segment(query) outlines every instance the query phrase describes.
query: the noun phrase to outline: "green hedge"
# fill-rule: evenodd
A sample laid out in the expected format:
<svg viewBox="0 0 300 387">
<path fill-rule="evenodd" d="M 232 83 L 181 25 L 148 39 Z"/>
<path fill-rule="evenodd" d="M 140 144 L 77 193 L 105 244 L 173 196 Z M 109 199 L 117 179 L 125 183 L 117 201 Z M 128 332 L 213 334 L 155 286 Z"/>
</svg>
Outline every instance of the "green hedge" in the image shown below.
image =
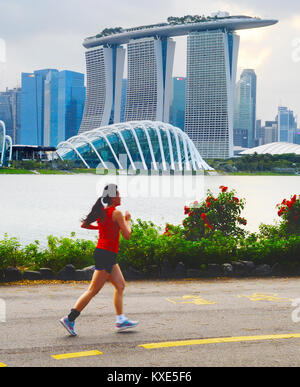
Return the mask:
<svg viewBox="0 0 300 387">
<path fill-rule="evenodd" d="M 199 241 L 186 240 L 179 234 L 170 235 L 162 234 L 162 230 L 151 222 L 137 221 L 132 224 L 133 233 L 130 240 L 125 240 L 121 235 L 120 240 L 120 248 L 118 259 L 121 266 L 125 268 L 130 266 L 145 273 L 151 270 L 151 266 L 155 265 L 161 267 L 166 258 L 174 268 L 179 261 L 184 263 L 187 268 L 201 269 L 205 265 L 211 263 L 221 264 L 239 260 L 247 260 L 252 261 L 256 264 L 272 264 L 279 263 L 287 267 L 292 268 L 300 266 L 300 235 L 282 235 L 282 230 L 273 226 L 261 226 L 259 233 L 254 233 L 242 238 L 224 236 L 220 231 L 216 231 L 210 238 L 203 238 Z M 93 264 L 93 252 L 96 246 L 96 241 L 79 239 L 78 240 L 73 232 L 69 238 L 48 237 L 48 243 L 46 248 L 41 248 L 38 241 L 22 247 L 17 239 L 5 237 L 0 242 L 0 270 L 13 266 L 23 269 L 37 270 L 42 267 L 48 267 L 57 272 L 67 264 L 72 264 L 79 269 Z"/>
</svg>

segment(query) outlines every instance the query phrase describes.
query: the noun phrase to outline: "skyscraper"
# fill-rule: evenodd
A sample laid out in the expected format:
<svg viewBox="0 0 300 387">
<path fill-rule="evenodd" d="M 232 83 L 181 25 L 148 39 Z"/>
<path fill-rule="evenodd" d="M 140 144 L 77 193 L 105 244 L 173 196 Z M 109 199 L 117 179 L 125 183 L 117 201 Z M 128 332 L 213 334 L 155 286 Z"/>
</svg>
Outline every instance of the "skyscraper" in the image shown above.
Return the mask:
<svg viewBox="0 0 300 387">
<path fill-rule="evenodd" d="M 233 156 L 233 111 L 234 89 L 236 74 L 238 49 L 239 45 L 239 38 L 235 33 L 218 30 L 197 32 L 188 34 L 187 77 L 185 124 L 185 131 L 194 142 L 198 150 L 203 157 L 214 158 L 227 158 Z"/>
<path fill-rule="evenodd" d="M 45 80 L 44 91 L 44 122 L 43 129 L 44 127 L 43 146 L 54 146 L 58 144 L 58 117 L 57 113 L 58 109 L 58 87 L 59 71 L 50 71 L 47 75 Z"/>
<path fill-rule="evenodd" d="M 122 84 L 125 56 L 125 51 L 119 44 L 112 47 L 105 47 L 101 46 L 94 49 L 88 49 L 86 53 L 87 83 L 87 92 L 85 108 L 83 117 L 79 131 L 81 133 L 112 123 L 116 123 L 120 122 L 121 114 L 121 104 Z"/>
<path fill-rule="evenodd" d="M 81 133 L 120 121 L 120 110 L 124 53 L 123 44 L 128 46 L 128 73 L 124 121 L 141 120 L 150 120 L 169 121 L 172 85 L 172 72 L 175 44 L 171 37 L 188 35 L 188 47 L 185 122 L 185 132 L 192 138 L 201 154 L 206 157 L 226 158 L 233 156 L 233 104 L 239 42 L 239 37 L 235 34 L 235 30 L 269 26 L 277 23 L 277 20 L 265 19 L 240 15 L 231 16 L 226 12 L 218 13 L 211 17 L 197 16 L 171 17 L 164 23 L 126 28 L 118 27 L 105 29 L 96 35 L 85 39 L 83 45 L 86 49 L 87 71 L 87 99 L 84 116 L 79 132 Z"/>
<path fill-rule="evenodd" d="M 12 108 L 10 94 L 7 89 L 6 92 L 1 92 L 0 95 L 0 120 L 4 122 L 6 127 L 6 134 L 10 136 L 13 140 L 13 123 Z"/>
<path fill-rule="evenodd" d="M 250 69 L 245 69 L 242 73 L 239 81 L 236 86 L 235 95 L 234 122 L 234 129 L 239 130 L 248 130 L 248 142 L 247 146 L 250 148 L 255 146 L 255 142 L 256 110 L 256 100 L 257 78 L 254 70 Z"/>
<path fill-rule="evenodd" d="M 83 115 L 85 99 L 84 74 L 71 71 L 62 71 L 59 73 L 58 86 L 58 143 L 76 135 L 79 130 Z"/>
<path fill-rule="evenodd" d="M 22 92 L 21 115 L 21 142 L 25 145 L 55 146 L 60 142 L 78 133 L 83 113 L 85 98 L 84 75 L 82 74 L 70 71 L 46 70 L 41 70 L 30 74 L 22 73 Z"/>
<path fill-rule="evenodd" d="M 176 127 L 180 128 L 184 131 L 185 112 L 186 90 L 186 78 L 182 77 L 174 77 L 173 80 L 173 95 L 172 102 L 170 110 L 170 123 Z"/>
<path fill-rule="evenodd" d="M 172 95 L 172 75 L 175 47 L 175 42 L 171 39 L 142 38 L 142 39 L 133 40 L 128 43 L 128 76 L 125 115 L 125 121 L 146 120 L 169 122 L 169 114 Z"/>
<path fill-rule="evenodd" d="M 293 112 L 286 107 L 279 106 L 278 109 L 278 114 L 276 118 L 276 119 L 278 126 L 278 141 L 283 142 L 285 142 L 294 143 L 297 130 L 297 124 L 296 119 Z"/>
<path fill-rule="evenodd" d="M 48 69 L 43 70 L 38 70 L 33 73 L 22 73 L 21 109 L 21 127 L 20 142 L 24 145 L 36 145 L 43 146 L 44 142 L 44 87 L 46 78 L 49 72 L 58 72 L 58 70 Z"/>
</svg>

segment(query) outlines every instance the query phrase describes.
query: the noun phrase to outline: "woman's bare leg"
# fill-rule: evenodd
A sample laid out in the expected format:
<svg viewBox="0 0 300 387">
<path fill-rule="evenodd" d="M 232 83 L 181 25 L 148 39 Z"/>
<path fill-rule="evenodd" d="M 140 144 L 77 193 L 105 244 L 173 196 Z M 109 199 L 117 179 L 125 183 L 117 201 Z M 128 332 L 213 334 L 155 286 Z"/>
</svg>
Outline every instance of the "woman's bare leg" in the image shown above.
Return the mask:
<svg viewBox="0 0 300 387">
<path fill-rule="evenodd" d="M 109 277 L 110 282 L 114 285 L 115 289 L 114 300 L 114 304 L 117 316 L 123 314 L 123 295 L 125 287 L 125 281 L 122 273 L 120 268 L 118 264 L 117 264 L 115 265 L 114 265 L 111 273 Z"/>
<path fill-rule="evenodd" d="M 100 270 L 102 271 L 95 270 L 89 287 L 87 291 L 79 298 L 74 307 L 75 311 L 81 312 L 87 305 L 94 296 L 98 294 L 98 293 L 102 288 L 109 277 L 109 274 L 104 270 Z"/>
</svg>

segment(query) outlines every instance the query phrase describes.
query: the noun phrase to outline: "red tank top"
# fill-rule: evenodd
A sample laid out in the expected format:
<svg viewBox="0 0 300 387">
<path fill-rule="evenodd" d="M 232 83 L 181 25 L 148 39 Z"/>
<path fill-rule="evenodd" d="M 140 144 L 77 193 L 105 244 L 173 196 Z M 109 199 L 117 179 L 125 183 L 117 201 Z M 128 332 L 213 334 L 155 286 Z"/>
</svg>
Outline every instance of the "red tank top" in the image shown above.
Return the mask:
<svg viewBox="0 0 300 387">
<path fill-rule="evenodd" d="M 111 207 L 107 208 L 104 208 L 104 217 L 100 222 L 100 218 L 97 221 L 99 229 L 99 238 L 97 248 L 99 248 L 118 253 L 119 247 L 119 242 L 120 228 L 118 224 L 112 220 L 112 215 L 116 207 Z"/>
</svg>

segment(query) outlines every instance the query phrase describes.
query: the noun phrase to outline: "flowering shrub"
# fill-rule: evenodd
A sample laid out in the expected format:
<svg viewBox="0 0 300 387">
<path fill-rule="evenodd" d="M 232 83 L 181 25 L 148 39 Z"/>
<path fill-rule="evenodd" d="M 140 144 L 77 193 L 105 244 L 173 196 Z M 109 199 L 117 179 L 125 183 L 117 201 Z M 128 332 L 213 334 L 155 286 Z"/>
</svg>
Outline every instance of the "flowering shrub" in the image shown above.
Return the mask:
<svg viewBox="0 0 300 387">
<path fill-rule="evenodd" d="M 246 219 L 240 216 L 241 212 L 244 207 L 245 203 L 244 199 L 240 199 L 235 196 L 235 190 L 228 191 L 228 187 L 220 186 L 221 193 L 216 198 L 209 189 L 208 191 L 206 199 L 200 204 L 196 202 L 189 206 L 185 206 L 184 212 L 187 217 L 183 222 L 183 233 L 186 238 L 192 240 L 199 240 L 204 237 L 208 236 L 217 230 L 221 231 L 225 236 L 245 236 L 245 231 L 239 225 L 246 225 L 247 223 Z"/>
<path fill-rule="evenodd" d="M 278 210 L 278 215 L 283 221 L 282 226 L 284 230 L 290 234 L 300 234 L 300 196 L 295 194 L 290 200 L 284 199 L 281 204 L 277 204 Z"/>
</svg>

